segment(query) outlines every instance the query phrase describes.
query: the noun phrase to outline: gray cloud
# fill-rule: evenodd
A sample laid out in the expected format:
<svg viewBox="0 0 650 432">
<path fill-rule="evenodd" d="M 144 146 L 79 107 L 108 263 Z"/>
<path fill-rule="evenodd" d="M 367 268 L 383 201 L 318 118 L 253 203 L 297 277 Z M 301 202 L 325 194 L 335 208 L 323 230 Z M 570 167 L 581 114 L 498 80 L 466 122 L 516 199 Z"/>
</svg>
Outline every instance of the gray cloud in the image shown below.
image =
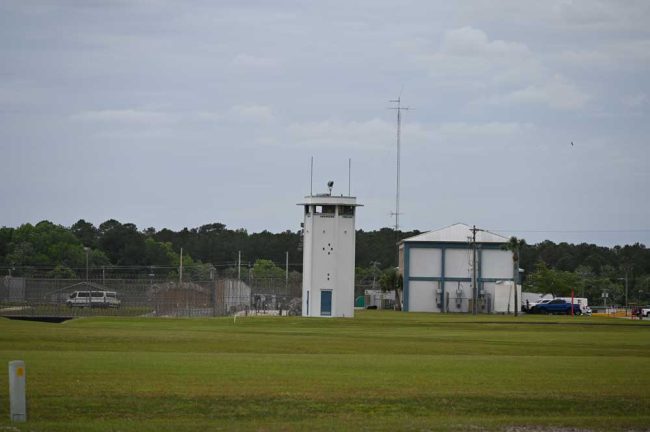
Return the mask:
<svg viewBox="0 0 650 432">
<path fill-rule="evenodd" d="M 391 225 L 395 181 L 395 113 L 387 108 L 403 86 L 402 99 L 412 110 L 405 113 L 403 128 L 403 228 L 429 229 L 461 221 L 495 229 L 525 229 L 528 241 L 546 239 L 608 243 L 650 240 L 649 226 L 650 204 L 646 198 L 650 167 L 650 151 L 647 145 L 650 84 L 650 5 L 646 2 L 561 0 L 546 2 L 527 0 L 439 2 L 414 1 L 399 7 L 388 1 L 337 2 L 333 3 L 201 1 L 143 0 L 139 1 L 3 2 L 0 6 L 0 132 L 0 201 L 4 203 L 0 224 L 13 226 L 46 218 L 69 226 L 81 217 L 98 223 L 112 217 L 146 226 L 181 228 L 216 221 L 253 230 L 296 229 L 301 218 L 294 205 L 309 188 L 308 158 L 316 157 L 316 185 L 333 178 L 340 192 L 347 192 L 347 159 L 353 159 L 352 190 L 366 205 L 359 215 L 359 226 L 368 229 Z M 605 230 L 612 233 L 558 233 L 558 231 Z"/>
</svg>

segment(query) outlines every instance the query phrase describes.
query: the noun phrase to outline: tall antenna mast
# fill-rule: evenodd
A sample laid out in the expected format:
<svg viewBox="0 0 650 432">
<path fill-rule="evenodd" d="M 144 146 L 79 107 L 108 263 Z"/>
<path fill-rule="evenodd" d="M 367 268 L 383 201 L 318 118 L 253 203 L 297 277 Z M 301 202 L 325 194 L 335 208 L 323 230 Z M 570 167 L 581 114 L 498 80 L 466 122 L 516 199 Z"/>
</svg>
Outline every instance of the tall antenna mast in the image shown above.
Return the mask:
<svg viewBox="0 0 650 432">
<path fill-rule="evenodd" d="M 351 196 L 351 158 L 349 158 L 348 163 L 348 196 Z"/>
<path fill-rule="evenodd" d="M 395 216 L 395 231 L 399 231 L 399 220 L 400 210 L 399 206 L 400 198 L 400 174 L 401 160 L 400 162 L 401 154 L 401 111 L 411 109 L 408 107 L 402 107 L 401 104 L 401 91 L 399 97 L 395 100 L 388 101 L 396 104 L 396 106 L 389 108 L 397 111 L 397 133 L 396 142 L 397 146 L 396 169 L 396 191 L 395 212 L 390 214 Z"/>
<path fill-rule="evenodd" d="M 310 196 L 313 196 L 313 156 L 311 156 L 310 169 Z"/>
</svg>

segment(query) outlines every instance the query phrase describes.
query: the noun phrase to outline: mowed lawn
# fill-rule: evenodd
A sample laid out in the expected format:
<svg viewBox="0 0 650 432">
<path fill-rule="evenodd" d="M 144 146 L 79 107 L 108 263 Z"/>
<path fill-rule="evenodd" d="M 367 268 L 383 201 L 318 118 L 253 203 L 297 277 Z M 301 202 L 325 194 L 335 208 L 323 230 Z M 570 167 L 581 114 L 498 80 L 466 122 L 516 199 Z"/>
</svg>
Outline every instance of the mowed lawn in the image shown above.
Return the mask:
<svg viewBox="0 0 650 432">
<path fill-rule="evenodd" d="M 588 430 L 649 430 L 650 418 L 650 323 L 608 318 L 526 316 L 522 317 L 420 314 L 385 311 L 359 311 L 354 319 L 313 319 L 277 317 L 217 318 L 213 319 L 83 318 L 60 324 L 0 320 L 0 358 L 4 372 L 0 376 L 0 431 L 10 430 L 6 362 L 17 359 L 27 361 L 29 423 L 16 425 L 20 430 L 35 431 L 372 430 L 552 430 L 575 427 Z"/>
</svg>

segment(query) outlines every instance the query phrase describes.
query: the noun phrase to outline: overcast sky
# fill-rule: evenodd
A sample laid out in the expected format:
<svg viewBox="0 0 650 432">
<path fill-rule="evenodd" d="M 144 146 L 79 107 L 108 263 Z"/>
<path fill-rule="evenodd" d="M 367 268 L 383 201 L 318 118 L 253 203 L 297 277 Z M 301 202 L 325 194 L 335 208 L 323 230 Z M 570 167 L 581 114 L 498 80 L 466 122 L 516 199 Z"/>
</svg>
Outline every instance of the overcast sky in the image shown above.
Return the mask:
<svg viewBox="0 0 650 432">
<path fill-rule="evenodd" d="M 325 192 L 327 180 L 335 180 L 334 194 L 348 194 L 348 158 L 352 159 L 352 192 L 364 206 L 358 213 L 357 227 L 367 230 L 394 225 L 395 196 L 396 119 L 388 101 L 401 94 L 403 105 L 413 108 L 403 116 L 401 228 L 427 230 L 461 222 L 522 237 L 533 243 L 546 239 L 607 245 L 650 241 L 650 3 L 646 1 L 513 0 L 509 1 L 264 1 L 72 0 L 48 1 L 0 0 L 0 225 L 13 226 L 45 219 L 67 226 L 82 218 L 97 224 L 111 218 L 145 227 L 180 229 L 215 222 L 252 231 L 298 229 L 303 214 L 297 204 L 309 191 L 309 159 L 315 157 L 314 192 Z"/>
</svg>

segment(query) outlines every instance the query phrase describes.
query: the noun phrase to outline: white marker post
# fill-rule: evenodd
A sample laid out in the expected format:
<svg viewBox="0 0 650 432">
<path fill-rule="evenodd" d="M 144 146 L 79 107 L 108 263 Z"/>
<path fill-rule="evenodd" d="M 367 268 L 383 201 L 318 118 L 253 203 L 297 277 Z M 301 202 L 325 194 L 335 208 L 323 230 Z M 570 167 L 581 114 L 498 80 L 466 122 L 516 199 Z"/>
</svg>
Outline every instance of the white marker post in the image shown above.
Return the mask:
<svg viewBox="0 0 650 432">
<path fill-rule="evenodd" d="M 26 405 L 26 391 L 25 393 L 26 373 L 24 360 L 9 361 L 9 378 L 10 400 L 10 419 L 14 422 L 24 422 L 27 420 Z"/>
</svg>

